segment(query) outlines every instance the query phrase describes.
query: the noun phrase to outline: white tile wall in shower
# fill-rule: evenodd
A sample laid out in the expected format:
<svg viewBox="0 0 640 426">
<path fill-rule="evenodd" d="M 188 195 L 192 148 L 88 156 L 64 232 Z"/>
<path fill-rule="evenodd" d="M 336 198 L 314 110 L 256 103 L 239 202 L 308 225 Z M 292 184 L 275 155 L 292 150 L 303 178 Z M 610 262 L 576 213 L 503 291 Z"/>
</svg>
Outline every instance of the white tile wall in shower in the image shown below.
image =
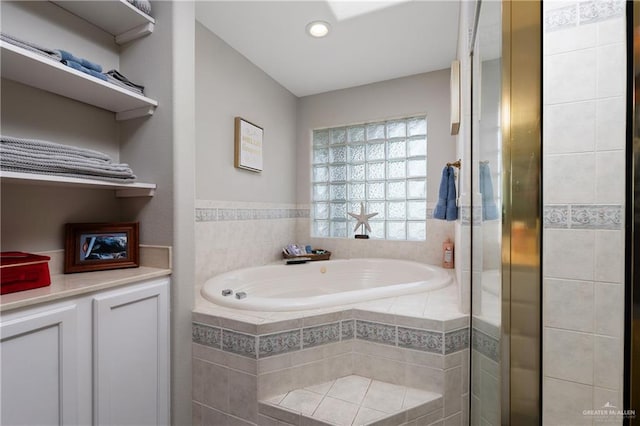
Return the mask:
<svg viewBox="0 0 640 426">
<path fill-rule="evenodd" d="M 593 425 L 596 419 L 584 414 L 586 410 L 601 409 L 606 403 L 621 407 L 623 306 L 625 147 L 625 2 L 621 0 L 544 2 L 543 7 L 543 106 L 544 110 L 543 161 L 544 246 L 543 251 L 543 354 L 543 424 Z M 621 419 L 606 418 L 607 424 L 621 424 Z"/>
<path fill-rule="evenodd" d="M 559 154 L 593 152 L 595 147 L 596 135 L 596 101 L 567 103 L 547 106 L 544 111 L 545 123 L 543 131 L 543 137 L 548 148 L 545 152 L 548 154 Z"/>
</svg>

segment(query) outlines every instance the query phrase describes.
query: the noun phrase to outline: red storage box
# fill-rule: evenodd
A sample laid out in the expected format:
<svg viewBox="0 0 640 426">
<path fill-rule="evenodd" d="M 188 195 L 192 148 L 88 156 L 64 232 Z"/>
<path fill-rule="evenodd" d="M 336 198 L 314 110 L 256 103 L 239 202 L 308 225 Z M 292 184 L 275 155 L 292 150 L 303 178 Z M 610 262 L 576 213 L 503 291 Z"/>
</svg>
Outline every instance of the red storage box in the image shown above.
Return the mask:
<svg viewBox="0 0 640 426">
<path fill-rule="evenodd" d="M 21 252 L 0 252 L 0 294 L 5 294 L 47 286 L 51 284 L 48 262 L 51 257 Z"/>
</svg>

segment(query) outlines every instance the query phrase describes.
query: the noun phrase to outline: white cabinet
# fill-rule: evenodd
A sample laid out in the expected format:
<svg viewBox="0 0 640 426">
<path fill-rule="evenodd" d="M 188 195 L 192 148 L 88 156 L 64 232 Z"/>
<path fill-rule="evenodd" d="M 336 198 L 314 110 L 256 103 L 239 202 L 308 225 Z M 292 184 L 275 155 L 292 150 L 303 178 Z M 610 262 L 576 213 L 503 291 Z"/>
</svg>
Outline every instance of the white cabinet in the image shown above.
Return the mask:
<svg viewBox="0 0 640 426">
<path fill-rule="evenodd" d="M 57 304 L 46 309 L 32 310 L 0 324 L 0 425 L 44 425 L 77 424 L 77 391 L 76 370 L 77 348 L 76 342 L 77 308 L 76 304 Z"/>
<path fill-rule="evenodd" d="M 94 425 L 156 425 L 169 424 L 169 331 L 168 285 L 164 282 L 155 282 L 125 291 L 116 291 L 97 296 L 93 298 L 94 357 Z"/>
<path fill-rule="evenodd" d="M 169 277 L 125 286 L 69 300 L 65 302 L 40 305 L 36 307 L 2 314 L 0 319 L 0 425 L 70 425 L 74 424 L 119 425 L 169 425 Z"/>
</svg>

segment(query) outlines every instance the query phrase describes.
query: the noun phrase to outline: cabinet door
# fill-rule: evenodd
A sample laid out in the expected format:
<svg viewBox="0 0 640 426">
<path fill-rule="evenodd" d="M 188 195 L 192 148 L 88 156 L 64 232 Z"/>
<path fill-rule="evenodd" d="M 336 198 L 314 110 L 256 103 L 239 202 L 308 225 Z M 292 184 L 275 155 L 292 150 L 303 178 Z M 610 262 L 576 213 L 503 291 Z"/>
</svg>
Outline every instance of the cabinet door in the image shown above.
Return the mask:
<svg viewBox="0 0 640 426">
<path fill-rule="evenodd" d="M 169 311 L 168 307 L 169 279 L 164 279 L 107 293 L 94 297 L 94 419 L 96 425 L 163 425 L 169 423 Z"/>
<path fill-rule="evenodd" d="M 76 424 L 78 403 L 76 364 L 78 347 L 76 338 L 77 308 L 76 304 L 23 312 L 4 317 L 0 325 L 0 425 L 49 425 Z"/>
</svg>

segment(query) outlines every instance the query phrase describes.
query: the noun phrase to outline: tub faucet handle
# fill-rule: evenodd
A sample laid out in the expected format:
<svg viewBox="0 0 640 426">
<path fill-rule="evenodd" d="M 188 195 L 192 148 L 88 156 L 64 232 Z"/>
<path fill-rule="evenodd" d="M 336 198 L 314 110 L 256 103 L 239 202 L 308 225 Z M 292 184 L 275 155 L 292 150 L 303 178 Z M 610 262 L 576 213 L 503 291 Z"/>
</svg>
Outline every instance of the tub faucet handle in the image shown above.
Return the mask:
<svg viewBox="0 0 640 426">
<path fill-rule="evenodd" d="M 237 299 L 243 299 L 247 297 L 247 293 L 245 292 L 237 292 L 235 295 Z"/>
<path fill-rule="evenodd" d="M 222 295 L 223 296 L 228 296 L 234 293 L 233 292 L 231 289 L 224 289 L 224 291 L 223 289 L 221 293 Z"/>
</svg>

